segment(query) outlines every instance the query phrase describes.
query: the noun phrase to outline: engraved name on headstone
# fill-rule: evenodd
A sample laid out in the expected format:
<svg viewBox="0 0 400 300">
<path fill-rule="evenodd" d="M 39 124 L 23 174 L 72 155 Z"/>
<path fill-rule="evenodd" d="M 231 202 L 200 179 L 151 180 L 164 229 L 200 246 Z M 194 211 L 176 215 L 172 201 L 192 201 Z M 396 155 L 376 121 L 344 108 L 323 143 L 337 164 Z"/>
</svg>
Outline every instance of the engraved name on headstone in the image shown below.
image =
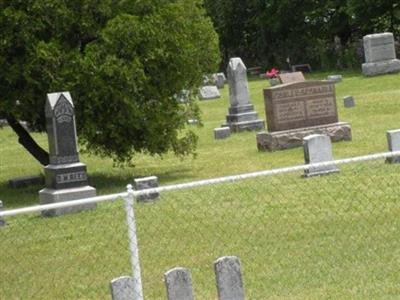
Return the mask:
<svg viewBox="0 0 400 300">
<path fill-rule="evenodd" d="M 264 94 L 268 131 L 278 131 L 320 125 L 338 122 L 337 108 L 336 105 L 334 84 L 332 82 L 316 81 L 306 81 L 281 85 L 264 90 Z"/>
</svg>

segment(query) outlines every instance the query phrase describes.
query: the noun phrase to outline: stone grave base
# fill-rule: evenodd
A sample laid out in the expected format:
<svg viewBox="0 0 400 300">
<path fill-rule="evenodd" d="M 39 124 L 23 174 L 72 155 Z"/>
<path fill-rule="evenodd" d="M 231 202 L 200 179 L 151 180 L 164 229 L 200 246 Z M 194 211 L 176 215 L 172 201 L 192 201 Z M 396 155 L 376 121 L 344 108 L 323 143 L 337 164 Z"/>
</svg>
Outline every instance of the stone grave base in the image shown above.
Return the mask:
<svg viewBox="0 0 400 300">
<path fill-rule="evenodd" d="M 329 165 L 331 166 L 320 167 L 316 167 L 305 170 L 303 176 L 306 178 L 317 176 L 327 175 L 333 173 L 339 173 L 339 169 L 334 165 Z"/>
<path fill-rule="evenodd" d="M 82 187 L 57 190 L 53 189 L 45 188 L 39 191 L 40 205 L 46 204 L 57 203 L 61 202 L 77 200 L 96 196 L 96 189 L 90 186 L 86 186 Z M 68 207 L 64 208 L 60 208 L 42 211 L 42 215 L 47 217 L 51 216 L 55 216 L 78 212 L 82 211 L 96 208 L 96 203 L 90 203 L 92 204 L 87 204 Z"/>
<path fill-rule="evenodd" d="M 389 73 L 395 73 L 400 72 L 400 60 L 398 59 L 392 59 L 392 60 L 377 62 L 370 63 L 366 63 L 362 64 L 362 71 L 363 75 L 368 76 L 374 76 Z"/>
<path fill-rule="evenodd" d="M 259 151 L 271 151 L 288 149 L 303 146 L 303 138 L 312 134 L 324 134 L 330 137 L 332 142 L 345 141 L 351 141 L 352 137 L 350 123 L 343 122 L 335 123 L 317 126 L 282 131 L 270 132 L 261 132 L 257 134 L 257 147 Z"/>
<path fill-rule="evenodd" d="M 265 128 L 265 124 L 263 120 L 258 119 L 258 115 L 254 108 L 253 104 L 248 104 L 246 105 L 238 106 L 229 108 L 229 113 L 226 117 L 226 123 L 221 126 L 224 127 L 230 127 L 231 132 L 252 131 L 261 130 Z"/>
</svg>

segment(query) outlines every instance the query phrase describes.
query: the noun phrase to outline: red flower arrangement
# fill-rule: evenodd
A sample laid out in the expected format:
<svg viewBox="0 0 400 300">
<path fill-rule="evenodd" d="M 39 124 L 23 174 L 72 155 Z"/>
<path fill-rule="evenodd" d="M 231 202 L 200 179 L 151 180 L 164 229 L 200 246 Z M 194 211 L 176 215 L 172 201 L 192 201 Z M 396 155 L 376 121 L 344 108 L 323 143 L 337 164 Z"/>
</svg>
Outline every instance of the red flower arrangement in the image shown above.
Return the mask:
<svg viewBox="0 0 400 300">
<path fill-rule="evenodd" d="M 279 70 L 275 68 L 272 68 L 272 69 L 266 72 L 266 76 L 271 79 L 272 78 L 277 78 L 278 74 L 279 74 Z"/>
</svg>

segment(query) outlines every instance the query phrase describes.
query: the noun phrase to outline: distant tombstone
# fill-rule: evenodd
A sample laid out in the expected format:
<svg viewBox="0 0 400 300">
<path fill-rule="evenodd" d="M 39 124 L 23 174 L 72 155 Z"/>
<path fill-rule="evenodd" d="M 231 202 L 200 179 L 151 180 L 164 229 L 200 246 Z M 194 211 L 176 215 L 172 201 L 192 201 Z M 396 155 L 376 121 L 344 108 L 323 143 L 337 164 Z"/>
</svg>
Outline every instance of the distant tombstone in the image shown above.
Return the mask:
<svg viewBox="0 0 400 300">
<path fill-rule="evenodd" d="M 216 86 L 212 86 L 209 85 L 205 86 L 204 86 L 199 89 L 199 96 L 200 100 L 206 100 L 217 99 L 221 97 L 220 93 L 217 87 Z"/>
<path fill-rule="evenodd" d="M 159 186 L 158 181 L 158 177 L 154 176 L 148 176 L 150 177 L 138 178 L 134 179 L 134 184 L 135 190 L 139 190 L 138 191 L 147 189 L 156 188 Z M 151 192 L 151 193 L 140 195 L 137 197 L 137 201 L 140 202 L 151 202 L 158 199 L 159 197 L 159 192 Z"/>
<path fill-rule="evenodd" d="M 219 300 L 244 300 L 245 296 L 240 266 L 240 262 L 238 258 L 233 256 L 220 257 L 214 264 L 214 267 Z"/>
<path fill-rule="evenodd" d="M 192 286 L 192 282 L 191 275 L 189 270 L 185 268 L 175 268 L 170 270 L 164 275 L 167 293 L 167 300 L 192 300 L 194 299 Z"/>
<path fill-rule="evenodd" d="M 6 225 L 6 223 L 4 219 L 0 217 L 0 226 L 2 226 Z M 1 200 L 0 201 L 0 213 L 3 209 L 3 204 Z"/>
<path fill-rule="evenodd" d="M 123 277 L 116 278 L 111 281 L 110 286 L 112 298 L 112 300 L 128 300 L 135 299 L 134 290 L 134 281 L 132 277 L 126 276 L 121 276 Z"/>
<path fill-rule="evenodd" d="M 387 138 L 389 151 L 394 152 L 400 151 L 400 129 L 396 129 L 398 130 L 393 130 L 387 131 Z M 400 163 L 400 156 L 396 156 L 392 157 L 388 157 L 386 160 L 387 163 Z"/>
<path fill-rule="evenodd" d="M 86 165 L 79 162 L 76 131 L 74 106 L 69 92 L 47 94 L 46 109 L 45 107 L 46 122 L 49 145 L 50 164 L 44 168 L 45 174 L 45 188 L 39 191 L 40 204 L 44 204 L 77 200 L 96 196 L 96 190 L 92 187 L 88 185 Z M 48 216 L 60 215 L 95 208 L 95 203 L 43 211 L 41 215 Z"/>
<path fill-rule="evenodd" d="M 372 34 L 364 36 L 363 39 L 365 59 L 365 63 L 362 66 L 362 71 L 365 76 L 372 76 L 389 73 L 395 73 L 400 71 L 400 60 L 396 59 L 395 47 L 394 38 L 392 33 L 386 32 L 387 33 Z"/>
<path fill-rule="evenodd" d="M 302 72 L 289 72 L 287 73 L 282 73 L 278 74 L 278 77 L 280 81 L 280 83 L 284 84 L 289 83 L 297 82 L 301 82 L 306 81 Z"/>
<path fill-rule="evenodd" d="M 304 156 L 306 164 L 312 164 L 333 161 L 332 148 L 330 137 L 326 135 L 314 134 L 304 138 Z M 312 167 L 304 170 L 304 175 L 307 177 L 327 174 L 339 171 L 335 165 L 328 165 L 326 166 L 322 166 Z"/>
<path fill-rule="evenodd" d="M 229 126 L 232 132 L 238 132 L 246 130 L 259 130 L 264 128 L 264 121 L 259 119 L 258 118 L 258 114 L 254 111 L 254 107 L 251 103 L 249 94 L 246 68 L 241 59 L 239 58 L 231 58 L 229 62 L 227 72 L 229 88 L 230 106 L 229 113 L 226 117 L 226 124 L 223 124 L 222 127 Z"/>
<path fill-rule="evenodd" d="M 228 127 L 222 127 L 218 128 L 215 128 L 214 131 L 214 138 L 217 139 L 223 139 L 228 138 L 231 134 L 230 128 Z"/>
<path fill-rule="evenodd" d="M 343 98 L 344 107 L 348 108 L 353 107 L 355 106 L 355 102 L 353 97 L 349 95 L 348 95 Z"/>
<path fill-rule="evenodd" d="M 342 81 L 342 75 L 329 75 L 327 78 L 327 80 L 336 82 L 338 83 Z"/>
<path fill-rule="evenodd" d="M 182 90 L 174 96 L 177 101 L 177 102 L 182 103 L 188 103 L 190 99 L 190 91 L 188 90 Z"/>
<path fill-rule="evenodd" d="M 199 124 L 199 120 L 197 119 L 189 119 L 188 121 L 187 119 L 187 124 L 192 125 L 198 125 Z"/>
<path fill-rule="evenodd" d="M 218 89 L 220 89 L 224 88 L 226 79 L 224 73 L 218 73 L 214 74 L 214 82 Z"/>
<path fill-rule="evenodd" d="M 310 64 L 296 64 L 298 65 L 293 65 L 291 66 L 292 70 L 292 72 L 300 71 L 304 73 L 308 72 L 309 74 L 312 70 Z"/>
<path fill-rule="evenodd" d="M 257 134 L 257 146 L 260 151 L 270 151 L 279 150 L 302 146 L 304 137 L 316 133 L 321 133 L 329 135 L 333 141 L 351 140 L 351 128 L 348 123 L 338 122 L 338 117 L 336 104 L 335 87 L 334 83 L 330 81 L 305 81 L 279 85 L 279 86 L 264 89 L 264 100 L 267 122 L 268 132 L 261 132 Z"/>
</svg>

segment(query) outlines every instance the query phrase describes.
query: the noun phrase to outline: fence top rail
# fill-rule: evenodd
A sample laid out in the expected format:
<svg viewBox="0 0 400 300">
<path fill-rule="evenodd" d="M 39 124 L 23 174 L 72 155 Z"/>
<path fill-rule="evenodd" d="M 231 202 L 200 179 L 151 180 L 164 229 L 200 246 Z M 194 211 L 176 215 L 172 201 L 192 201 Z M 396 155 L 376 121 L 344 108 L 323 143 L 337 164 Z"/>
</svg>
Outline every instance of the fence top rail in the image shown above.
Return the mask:
<svg viewBox="0 0 400 300">
<path fill-rule="evenodd" d="M 306 164 L 269 170 L 266 170 L 249 173 L 195 181 L 186 183 L 164 186 L 142 190 L 133 190 L 130 184 L 127 187 L 127 192 L 100 196 L 71 201 L 20 208 L 0 211 L 0 217 L 13 216 L 21 214 L 25 214 L 39 212 L 46 210 L 59 208 L 70 207 L 86 204 L 115 200 L 119 198 L 125 198 L 129 196 L 136 197 L 140 195 L 145 195 L 156 192 L 163 192 L 177 190 L 188 189 L 196 187 L 221 183 L 232 182 L 259 177 L 276 175 L 306 170 L 311 168 L 335 165 L 340 165 L 387 158 L 391 157 L 400 156 L 400 151 L 393 151 L 348 158 L 325 162 L 310 164 Z"/>
</svg>

